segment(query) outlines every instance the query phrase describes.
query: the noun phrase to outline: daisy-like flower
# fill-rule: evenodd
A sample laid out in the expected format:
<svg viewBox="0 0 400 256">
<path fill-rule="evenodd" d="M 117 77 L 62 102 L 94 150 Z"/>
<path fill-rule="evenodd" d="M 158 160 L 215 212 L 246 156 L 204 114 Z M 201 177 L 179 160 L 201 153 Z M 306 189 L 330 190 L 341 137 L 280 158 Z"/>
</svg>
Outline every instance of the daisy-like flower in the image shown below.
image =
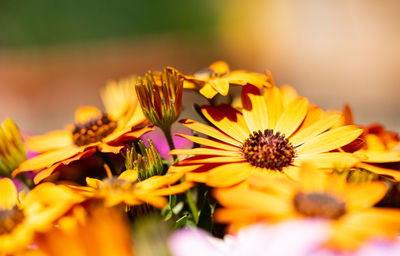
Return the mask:
<svg viewBox="0 0 400 256">
<path fill-rule="evenodd" d="M 214 138 L 210 139 L 185 135 L 179 135 L 205 147 L 190 149 L 182 149 L 172 150 L 169 154 L 190 155 L 195 155 L 172 166 L 168 172 L 186 172 L 186 180 L 201 182 L 213 187 L 224 187 L 237 184 L 245 180 L 251 173 L 276 174 L 283 173 L 294 179 L 298 179 L 298 166 L 305 161 L 311 161 L 319 168 L 324 169 L 353 166 L 358 160 L 351 153 L 332 152 L 351 142 L 361 134 L 363 130 L 351 125 L 330 129 L 341 116 L 332 114 L 326 115 L 318 108 L 309 106 L 307 99 L 298 97 L 289 101 L 282 97 L 280 90 L 274 87 L 264 89 L 264 94 L 260 94 L 259 90 L 251 85 L 244 85 L 242 92 L 242 113 L 227 105 L 221 105 L 216 108 L 209 106 L 202 106 L 202 113 L 216 128 L 190 120 L 182 120 L 183 125 Z"/>
<path fill-rule="evenodd" d="M 121 213 L 113 209 L 108 209 L 98 208 L 93 211 L 90 216 L 87 216 L 86 220 L 73 228 L 67 230 L 55 227 L 48 232 L 38 235 L 35 241 L 40 250 L 47 256 L 67 256 L 72 255 L 87 256 L 110 255 L 133 256 L 133 245 L 128 223 Z"/>
<path fill-rule="evenodd" d="M 64 130 L 57 130 L 41 136 L 37 136 L 29 138 L 26 144 L 27 148 L 35 152 L 43 153 L 22 163 L 13 175 L 23 172 L 30 171 L 37 171 L 34 182 L 38 183 L 53 173 L 55 169 L 63 165 L 67 165 L 72 162 L 92 155 L 96 150 L 106 153 L 119 153 L 124 146 L 124 142 L 132 140 L 153 129 L 152 127 L 144 126 L 145 118 L 139 106 L 134 87 L 135 78 L 119 81 L 118 83 L 110 82 L 101 93 L 106 112 L 102 112 L 93 106 L 82 107 L 78 108 L 75 114 L 75 124 Z"/>
<path fill-rule="evenodd" d="M 305 164 L 300 167 L 300 182 L 295 182 L 289 179 L 277 177 L 255 175 L 248 178 L 248 184 L 244 183 L 234 188 L 226 189 L 217 189 L 214 194 L 220 204 L 224 207 L 216 211 L 215 216 L 216 221 L 230 223 L 233 230 L 249 224 L 261 221 L 279 221 L 296 218 L 321 219 L 329 221 L 331 230 L 328 245 L 335 248 L 354 249 L 367 239 L 380 238 L 394 238 L 400 227 L 399 210 L 372 207 L 383 198 L 387 191 L 387 186 L 382 182 L 376 182 L 357 184 L 346 183 L 345 178 L 339 175 L 328 175 L 309 164 Z"/>
<path fill-rule="evenodd" d="M 83 197 L 74 193 L 73 191 L 63 186 L 58 186 L 48 183 L 44 183 L 38 186 L 27 194 L 21 201 L 18 196 L 16 187 L 9 178 L 0 179 L 0 252 L 7 254 L 14 253 L 23 249 L 31 243 L 34 233 L 38 231 L 45 231 L 59 218 L 69 210 L 74 205 L 82 201 Z"/>
<path fill-rule="evenodd" d="M 215 95 L 220 94 L 224 96 L 228 94 L 229 89 L 229 85 L 245 85 L 248 83 L 256 86 L 260 88 L 265 87 L 270 87 L 271 83 L 265 75 L 257 73 L 240 70 L 230 71 L 229 67 L 227 63 L 222 61 L 218 61 L 211 64 L 207 69 L 199 71 L 195 73 L 191 76 L 184 76 L 185 79 L 184 86 L 185 89 L 194 89 L 198 90 L 204 96 L 209 99 L 213 98 Z"/>
<path fill-rule="evenodd" d="M 96 199 L 104 201 L 104 205 L 107 207 L 111 207 L 122 203 L 129 206 L 136 206 L 144 204 L 148 204 L 158 208 L 162 208 L 167 204 L 167 200 L 164 196 L 181 193 L 193 186 L 192 182 L 185 182 L 177 185 L 173 185 L 180 180 L 182 176 L 181 174 L 177 174 L 161 176 L 153 176 L 142 181 L 138 181 L 138 171 L 134 170 L 127 170 L 123 172 L 117 177 L 113 177 L 110 170 L 106 167 L 108 177 L 102 180 L 86 177 L 87 186 L 69 186 L 88 199 Z"/>
<path fill-rule="evenodd" d="M 382 126 L 378 124 L 372 124 L 362 128 L 364 128 L 364 132 L 353 146 L 348 149 L 345 146 L 344 150 L 356 151 L 353 154 L 360 159 L 360 163 L 356 165 L 359 168 L 364 169 L 376 174 L 388 177 L 396 181 L 400 181 L 400 151 L 398 148 L 400 144 L 399 136 L 394 132 L 388 131 Z M 350 107 L 347 104 L 344 109 L 344 124 L 354 124 L 352 112 Z"/>
</svg>

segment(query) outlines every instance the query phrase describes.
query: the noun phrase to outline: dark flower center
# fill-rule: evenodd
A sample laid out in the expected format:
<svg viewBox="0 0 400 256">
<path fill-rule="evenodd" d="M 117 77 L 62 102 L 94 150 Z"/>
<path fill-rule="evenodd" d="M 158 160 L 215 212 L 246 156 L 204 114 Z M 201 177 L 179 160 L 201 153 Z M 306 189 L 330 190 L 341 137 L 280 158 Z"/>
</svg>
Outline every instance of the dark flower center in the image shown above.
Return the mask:
<svg viewBox="0 0 400 256">
<path fill-rule="evenodd" d="M 24 218 L 24 215 L 22 210 L 21 210 L 16 206 L 11 209 L 4 210 L 0 210 L 0 235 L 8 233 L 11 233 L 14 228 L 20 223 L 21 223 Z"/>
<path fill-rule="evenodd" d="M 87 145 L 99 141 L 113 132 L 117 126 L 117 123 L 109 118 L 107 114 L 103 113 L 102 115 L 85 123 L 81 124 L 76 124 L 72 132 L 73 141 L 75 145 L 80 146 Z"/>
<path fill-rule="evenodd" d="M 278 133 L 280 132 L 274 133 L 272 129 L 267 129 L 263 131 L 254 132 L 243 142 L 242 151 L 247 161 L 254 166 L 264 168 L 281 171 L 283 168 L 288 166 L 292 163 L 295 156 L 295 152 L 294 148 L 287 138 L 286 140 L 285 135 Z"/>
<path fill-rule="evenodd" d="M 339 200 L 335 197 L 329 194 L 325 193 L 310 193 L 308 194 L 299 192 L 301 193 L 296 194 L 294 198 L 294 206 L 299 213 L 308 217 L 320 217 L 330 219 L 338 219 L 346 213 L 345 207 L 345 203 Z"/>
</svg>

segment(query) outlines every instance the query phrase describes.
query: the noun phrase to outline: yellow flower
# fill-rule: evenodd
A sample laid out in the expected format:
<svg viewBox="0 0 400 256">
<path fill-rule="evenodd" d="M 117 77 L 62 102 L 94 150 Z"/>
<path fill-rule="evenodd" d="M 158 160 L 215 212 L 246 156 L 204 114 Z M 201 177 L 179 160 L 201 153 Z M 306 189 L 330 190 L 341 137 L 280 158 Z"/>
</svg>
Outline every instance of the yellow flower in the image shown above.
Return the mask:
<svg viewBox="0 0 400 256">
<path fill-rule="evenodd" d="M 132 140 L 153 129 L 152 127 L 144 126 L 145 118 L 138 104 L 134 86 L 135 79 L 128 79 L 117 82 L 110 82 L 102 92 L 102 96 L 106 112 L 102 112 L 93 106 L 79 107 L 75 114 L 75 124 L 64 130 L 57 130 L 41 136 L 36 136 L 28 139 L 26 146 L 30 150 L 43 153 L 38 156 L 23 162 L 13 174 L 14 176 L 21 172 L 32 171 L 39 172 L 34 179 L 35 184 L 50 176 L 58 167 L 89 156 L 98 150 L 105 153 L 119 153 L 124 146 L 124 142 Z"/>
<path fill-rule="evenodd" d="M 213 98 L 218 93 L 224 96 L 228 94 L 230 84 L 239 85 L 245 85 L 248 83 L 256 86 L 260 88 L 265 87 L 270 87 L 271 83 L 266 76 L 258 73 L 244 71 L 242 70 L 237 70 L 230 72 L 229 67 L 227 63 L 222 61 L 218 61 L 211 64 L 207 69 L 200 71 L 196 73 L 191 76 L 184 76 L 185 79 L 184 86 L 185 89 L 197 89 L 204 96 L 209 99 Z"/>
<path fill-rule="evenodd" d="M 145 204 L 149 204 L 157 208 L 162 208 L 167 204 L 167 200 L 164 196 L 180 193 L 182 193 L 194 185 L 190 182 L 186 182 L 176 185 L 172 185 L 180 180 L 183 174 L 177 174 L 161 176 L 153 176 L 142 181 L 138 181 L 138 171 L 134 170 L 127 170 L 120 174 L 119 177 L 113 177 L 108 169 L 107 170 L 108 177 L 103 180 L 86 177 L 87 186 L 69 186 L 88 199 L 98 199 L 104 201 L 104 205 L 107 207 L 111 207 L 122 203 L 131 206 L 135 206 Z"/>
<path fill-rule="evenodd" d="M 286 178 L 255 175 L 250 177 L 247 184 L 227 189 L 217 189 L 214 194 L 218 201 L 224 208 L 218 209 L 215 214 L 215 221 L 229 223 L 233 231 L 243 226 L 260 221 L 281 221 L 294 218 L 307 218 L 320 219 L 328 222 L 331 227 L 331 233 L 327 245 L 337 248 L 346 249 L 354 249 L 364 241 L 376 238 L 394 238 L 400 227 L 399 210 L 372 207 L 383 198 L 387 191 L 387 186 L 382 182 L 376 182 L 357 184 L 347 184 L 343 176 L 335 175 L 327 175 L 311 165 L 305 164 L 301 166 L 300 182 L 295 182 Z"/>
<path fill-rule="evenodd" d="M 74 228 L 67 230 L 55 227 L 48 232 L 38 235 L 35 241 L 41 251 L 48 256 L 67 256 L 71 255 L 84 256 L 116 255 L 125 256 L 133 256 L 133 245 L 128 223 L 121 213 L 113 209 L 107 209 L 97 208 L 89 215 L 84 222 L 80 223 Z"/>
<path fill-rule="evenodd" d="M 362 128 L 364 128 L 364 132 L 357 141 L 352 147 L 344 148 L 345 151 L 353 151 L 355 156 L 359 158 L 361 163 L 357 164 L 358 168 L 364 169 L 376 174 L 388 177 L 397 181 L 400 181 L 400 150 L 398 150 L 399 142 L 399 136 L 394 132 L 387 131 L 384 127 L 378 124 L 372 124 Z M 350 107 L 346 105 L 344 111 L 344 124 L 354 124 L 353 117 Z"/>
<path fill-rule="evenodd" d="M 38 186 L 27 194 L 21 203 L 18 198 L 16 187 L 9 178 L 0 179 L 0 252 L 6 253 L 13 253 L 23 249 L 31 243 L 35 231 L 44 231 L 51 227 L 53 223 L 71 209 L 72 206 L 82 201 L 83 197 L 76 194 L 71 190 L 63 186 L 58 186 L 48 183 L 44 183 Z"/>
<path fill-rule="evenodd" d="M 216 128 L 190 120 L 182 120 L 184 125 L 196 131 L 212 137 L 211 139 L 180 134 L 178 135 L 206 147 L 190 149 L 182 149 L 172 150 L 169 154 L 190 155 L 195 155 L 172 166 L 168 172 L 186 172 L 186 180 L 201 182 L 213 187 L 224 187 L 234 185 L 244 181 L 251 173 L 278 174 L 283 173 L 294 179 L 298 179 L 298 167 L 302 162 L 311 161 L 320 169 L 329 169 L 333 167 L 351 167 L 358 161 L 351 153 L 333 152 L 353 141 L 362 133 L 362 129 L 350 125 L 331 129 L 341 115 L 329 114 L 324 115 L 323 111 L 315 106 L 310 107 L 307 99 L 299 97 L 289 100 L 281 96 L 280 90 L 274 87 L 264 89 L 265 94 L 260 94 L 259 90 L 251 85 L 244 85 L 242 92 L 242 100 L 243 110 L 240 112 L 227 105 L 221 105 L 216 108 L 209 106 L 202 106 L 202 113 Z"/>
</svg>

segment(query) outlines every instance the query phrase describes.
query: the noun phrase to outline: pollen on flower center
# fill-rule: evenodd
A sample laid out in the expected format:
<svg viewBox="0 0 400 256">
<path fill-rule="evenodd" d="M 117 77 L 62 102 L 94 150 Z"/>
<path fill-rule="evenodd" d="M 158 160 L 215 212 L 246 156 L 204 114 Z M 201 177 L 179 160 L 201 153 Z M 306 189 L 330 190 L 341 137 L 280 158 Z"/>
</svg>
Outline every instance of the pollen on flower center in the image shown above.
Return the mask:
<svg viewBox="0 0 400 256">
<path fill-rule="evenodd" d="M 72 136 L 74 144 L 78 146 L 82 146 L 99 141 L 105 137 L 113 132 L 117 126 L 117 123 L 109 118 L 107 114 L 103 113 L 102 115 L 97 118 L 89 120 L 88 122 L 81 124 L 76 124 L 72 132 Z"/>
<path fill-rule="evenodd" d="M 20 223 L 21 223 L 24 218 L 24 215 L 22 210 L 21 210 L 16 206 L 11 209 L 1 210 L 0 211 L 0 235 L 4 234 L 9 233 Z"/>
<path fill-rule="evenodd" d="M 272 129 L 267 129 L 263 131 L 254 132 L 243 142 L 242 151 L 247 161 L 254 166 L 264 168 L 281 171 L 283 168 L 288 166 L 292 163 L 295 156 L 295 152 L 294 148 L 287 138 L 286 140 L 285 135 L 278 133 L 280 132 L 274 133 Z"/>
<path fill-rule="evenodd" d="M 308 193 L 310 194 L 302 193 L 297 193 L 295 196 L 293 201 L 295 209 L 301 214 L 310 217 L 321 217 L 331 219 L 337 219 L 344 215 L 346 211 L 345 208 L 346 205 L 335 197 L 329 194 L 325 193 Z"/>
</svg>

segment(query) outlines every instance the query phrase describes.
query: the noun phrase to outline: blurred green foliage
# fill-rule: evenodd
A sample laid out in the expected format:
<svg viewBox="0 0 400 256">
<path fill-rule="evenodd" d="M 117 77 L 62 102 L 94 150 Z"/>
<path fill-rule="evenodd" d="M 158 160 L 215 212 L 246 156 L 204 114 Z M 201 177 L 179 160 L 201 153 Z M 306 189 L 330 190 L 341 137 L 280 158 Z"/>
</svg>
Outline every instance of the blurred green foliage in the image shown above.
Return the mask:
<svg viewBox="0 0 400 256">
<path fill-rule="evenodd" d="M 33 1 L 25 0 L 0 0 L 0 46 L 15 47 L 44 47 L 62 44 L 119 38 L 125 38 L 157 33 L 174 32 L 181 33 L 187 36 L 210 36 L 213 32 L 213 28 L 217 20 L 216 7 L 212 0 L 126 0 L 120 1 L 96 0 L 37 0 Z"/>
</svg>

